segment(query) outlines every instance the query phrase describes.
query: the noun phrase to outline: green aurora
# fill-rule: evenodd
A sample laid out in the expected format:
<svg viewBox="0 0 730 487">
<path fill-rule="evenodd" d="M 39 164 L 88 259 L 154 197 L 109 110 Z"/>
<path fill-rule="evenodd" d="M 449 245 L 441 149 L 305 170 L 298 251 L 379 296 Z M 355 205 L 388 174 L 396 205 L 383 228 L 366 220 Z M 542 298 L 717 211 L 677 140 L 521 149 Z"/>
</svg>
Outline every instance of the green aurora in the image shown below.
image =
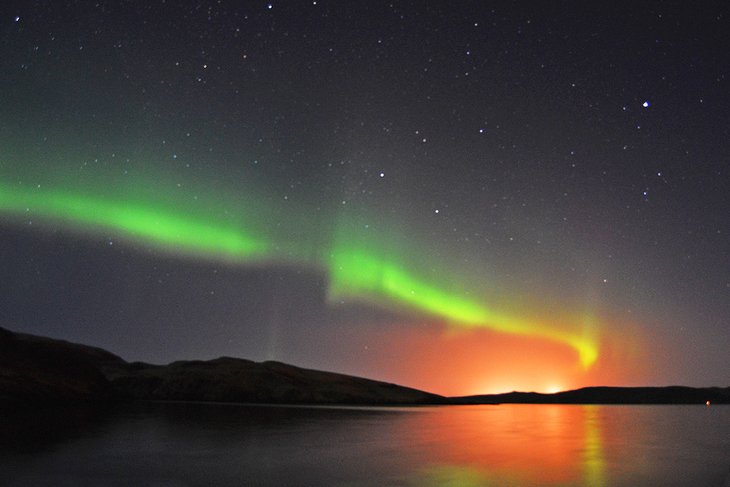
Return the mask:
<svg viewBox="0 0 730 487">
<path fill-rule="evenodd" d="M 330 279 L 329 296 L 332 300 L 352 299 L 366 301 L 385 307 L 417 312 L 446 321 L 451 326 L 467 329 L 484 328 L 499 332 L 537 337 L 568 345 L 577 352 L 581 365 L 587 369 L 598 359 L 598 347 L 594 323 L 588 317 L 580 327 L 549 326 L 543 323 L 503 314 L 482 304 L 466 292 L 450 290 L 421 278 L 408 264 L 392 257 L 395 252 L 387 252 L 353 233 L 350 226 L 339 224 L 332 242 L 317 251 L 309 250 L 313 243 L 286 241 L 280 236 L 268 234 L 261 215 L 255 219 L 256 210 L 247 214 L 234 208 L 243 204 L 226 204 L 226 211 L 216 211 L 205 205 L 181 204 L 180 200 L 151 192 L 141 195 L 132 191 L 115 190 L 114 184 L 106 185 L 104 194 L 70 188 L 60 188 L 43 185 L 30 186 L 22 184 L 12 185 L 0 182 L 0 211 L 17 221 L 21 218 L 60 223 L 65 228 L 80 232 L 112 234 L 117 238 L 126 238 L 152 245 L 167 252 L 239 264 L 262 262 L 283 262 L 317 268 L 327 273 Z M 452 281 L 442 277 L 441 282 Z"/>
</svg>

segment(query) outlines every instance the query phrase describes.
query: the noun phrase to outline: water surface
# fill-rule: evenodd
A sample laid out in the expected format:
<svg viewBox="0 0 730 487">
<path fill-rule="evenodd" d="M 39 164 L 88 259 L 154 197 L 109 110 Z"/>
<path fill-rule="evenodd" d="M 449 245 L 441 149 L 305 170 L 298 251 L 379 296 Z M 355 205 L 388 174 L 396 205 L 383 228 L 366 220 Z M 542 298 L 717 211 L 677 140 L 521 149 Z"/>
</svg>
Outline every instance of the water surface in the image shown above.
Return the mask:
<svg viewBox="0 0 730 487">
<path fill-rule="evenodd" d="M 104 412 L 74 411 L 40 417 L 36 415 L 5 416 L 0 427 L 0 477 L 7 486 L 238 486 L 458 486 L 511 485 L 722 486 L 730 474 L 730 406 L 605 406 L 537 405 L 462 406 L 399 408 L 286 407 L 176 403 L 144 403 Z"/>
</svg>

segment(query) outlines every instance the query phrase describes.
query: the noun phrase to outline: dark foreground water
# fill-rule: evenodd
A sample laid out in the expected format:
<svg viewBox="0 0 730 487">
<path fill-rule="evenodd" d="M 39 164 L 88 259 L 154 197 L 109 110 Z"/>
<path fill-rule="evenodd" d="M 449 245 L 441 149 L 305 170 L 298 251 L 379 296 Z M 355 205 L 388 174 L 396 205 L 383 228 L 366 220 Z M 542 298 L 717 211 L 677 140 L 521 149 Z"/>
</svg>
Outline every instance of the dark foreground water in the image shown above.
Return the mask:
<svg viewBox="0 0 730 487">
<path fill-rule="evenodd" d="M 104 412 L 73 411 L 51 416 L 3 415 L 0 422 L 0 486 L 278 486 L 452 486 L 513 485 L 724 486 L 730 476 L 730 406 L 609 406 L 521 405 L 396 408 L 333 408 L 147 403 Z"/>
</svg>

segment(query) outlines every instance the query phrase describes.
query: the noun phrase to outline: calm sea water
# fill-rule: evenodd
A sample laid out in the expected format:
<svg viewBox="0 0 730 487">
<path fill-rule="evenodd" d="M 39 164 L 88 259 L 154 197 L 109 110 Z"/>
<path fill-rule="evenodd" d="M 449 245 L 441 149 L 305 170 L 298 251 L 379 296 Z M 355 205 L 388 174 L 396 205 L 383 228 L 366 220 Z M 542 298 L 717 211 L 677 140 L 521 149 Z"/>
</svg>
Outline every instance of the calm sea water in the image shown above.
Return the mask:
<svg viewBox="0 0 730 487">
<path fill-rule="evenodd" d="M 152 403 L 129 406 L 109 412 L 67 412 L 51 417 L 5 415 L 0 420 L 0 483 L 4 486 L 166 486 L 477 486 L 510 485 L 723 486 L 730 478 L 730 406 L 611 406 L 519 405 L 398 408 L 334 408 Z"/>
</svg>

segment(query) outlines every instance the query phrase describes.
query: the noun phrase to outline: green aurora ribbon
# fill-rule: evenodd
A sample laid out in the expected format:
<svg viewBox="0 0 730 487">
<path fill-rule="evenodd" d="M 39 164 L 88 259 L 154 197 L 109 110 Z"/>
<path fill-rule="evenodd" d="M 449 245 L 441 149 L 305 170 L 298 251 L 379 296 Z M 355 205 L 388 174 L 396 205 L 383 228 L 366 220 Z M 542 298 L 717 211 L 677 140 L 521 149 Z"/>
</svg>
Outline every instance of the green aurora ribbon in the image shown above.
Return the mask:
<svg viewBox="0 0 730 487">
<path fill-rule="evenodd" d="M 598 349 L 594 324 L 587 318 L 577 331 L 502 314 L 481 304 L 464 293 L 449 291 L 422 279 L 405 265 L 395 261 L 388 253 L 376 250 L 356 239 L 334 238 L 327 249 L 307 253 L 300 250 L 304 245 L 278 240 L 259 228 L 238 212 L 199 211 L 162 195 L 148 195 L 144 198 L 113 190 L 112 184 L 104 194 L 20 184 L 13 186 L 0 182 L 0 212 L 10 216 L 60 222 L 76 231 L 113 232 L 116 236 L 137 240 L 167 251 L 240 264 L 259 262 L 287 262 L 319 268 L 326 272 L 330 279 L 329 295 L 331 299 L 351 299 L 368 301 L 390 308 L 403 308 L 446 320 L 451 326 L 468 329 L 483 328 L 499 332 L 538 337 L 567 345 L 575 350 L 583 367 L 588 368 L 598 359 Z"/>
</svg>

